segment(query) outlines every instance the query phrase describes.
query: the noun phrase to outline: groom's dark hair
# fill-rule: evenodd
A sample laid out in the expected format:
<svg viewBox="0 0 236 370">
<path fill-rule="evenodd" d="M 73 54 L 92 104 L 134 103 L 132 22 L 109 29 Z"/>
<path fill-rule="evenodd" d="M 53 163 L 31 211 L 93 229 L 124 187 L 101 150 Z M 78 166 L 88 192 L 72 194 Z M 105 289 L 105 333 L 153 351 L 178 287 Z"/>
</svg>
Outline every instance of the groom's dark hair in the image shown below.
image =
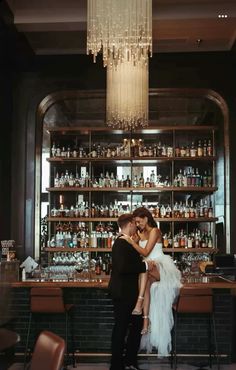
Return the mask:
<svg viewBox="0 0 236 370">
<path fill-rule="evenodd" d="M 126 227 L 129 222 L 133 222 L 134 218 L 133 214 L 132 214 L 126 213 L 128 214 L 123 214 L 120 216 L 119 217 L 117 221 L 118 225 L 121 229 L 125 227 Z"/>
</svg>

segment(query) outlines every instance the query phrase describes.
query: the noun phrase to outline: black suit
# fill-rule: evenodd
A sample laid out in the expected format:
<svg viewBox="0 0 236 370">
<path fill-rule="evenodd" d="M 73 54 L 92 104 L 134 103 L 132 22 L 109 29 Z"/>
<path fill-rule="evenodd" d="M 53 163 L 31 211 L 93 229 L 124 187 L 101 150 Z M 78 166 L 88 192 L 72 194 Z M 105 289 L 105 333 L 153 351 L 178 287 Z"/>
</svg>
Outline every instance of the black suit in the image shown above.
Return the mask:
<svg viewBox="0 0 236 370">
<path fill-rule="evenodd" d="M 110 370 L 120 370 L 124 369 L 123 359 L 124 345 L 126 335 L 129 327 L 129 329 L 126 346 L 125 360 L 126 364 L 137 365 L 137 354 L 139 347 L 141 334 L 142 320 L 141 315 L 132 315 L 132 311 L 135 305 L 138 295 L 138 281 L 139 273 L 146 271 L 146 266 L 136 250 L 124 239 L 117 238 L 113 246 L 112 253 L 112 269 L 111 278 L 109 284 L 109 289 L 113 300 L 114 308 L 114 314 L 115 322 L 112 335 L 112 354 Z"/>
</svg>

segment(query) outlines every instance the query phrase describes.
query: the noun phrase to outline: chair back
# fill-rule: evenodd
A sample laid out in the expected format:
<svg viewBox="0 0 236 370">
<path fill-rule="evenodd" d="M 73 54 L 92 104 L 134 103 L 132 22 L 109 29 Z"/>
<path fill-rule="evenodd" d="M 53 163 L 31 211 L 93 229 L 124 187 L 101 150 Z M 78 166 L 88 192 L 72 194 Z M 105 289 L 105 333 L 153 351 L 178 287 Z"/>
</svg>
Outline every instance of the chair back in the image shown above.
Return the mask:
<svg viewBox="0 0 236 370">
<path fill-rule="evenodd" d="M 47 331 L 42 331 L 39 335 L 35 346 L 29 370 L 61 370 L 64 358 L 65 349 L 66 347 L 64 339 L 51 332 Z"/>
<path fill-rule="evenodd" d="M 184 287 L 180 289 L 180 293 L 176 304 L 173 308 L 179 313 L 212 313 L 213 311 L 213 296 L 212 289 L 208 288 L 200 289 L 202 288 Z"/>
<path fill-rule="evenodd" d="M 65 307 L 63 297 L 63 293 L 61 288 L 54 287 L 50 288 L 43 288 L 37 287 L 35 288 L 31 288 L 31 291 L 30 295 L 31 299 L 30 304 L 31 312 L 38 313 L 64 313 L 65 311 Z"/>
</svg>

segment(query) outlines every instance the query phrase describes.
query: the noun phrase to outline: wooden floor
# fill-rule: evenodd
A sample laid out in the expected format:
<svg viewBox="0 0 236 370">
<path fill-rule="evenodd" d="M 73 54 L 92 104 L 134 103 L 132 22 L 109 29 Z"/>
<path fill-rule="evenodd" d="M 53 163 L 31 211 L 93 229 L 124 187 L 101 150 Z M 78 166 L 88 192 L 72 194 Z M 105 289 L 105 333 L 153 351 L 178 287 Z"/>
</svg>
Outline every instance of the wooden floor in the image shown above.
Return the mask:
<svg viewBox="0 0 236 370">
<path fill-rule="evenodd" d="M 77 364 L 77 367 L 75 368 L 69 366 L 67 370 L 76 370 L 74 369 L 81 370 L 109 370 L 109 364 L 107 363 L 80 363 L 82 364 Z M 145 364 L 143 363 L 138 366 L 140 366 L 140 370 L 171 370 L 170 366 L 169 364 L 157 363 Z M 208 367 L 202 367 L 202 368 L 195 366 L 187 364 L 183 364 L 179 363 L 177 370 L 184 370 L 211 369 Z M 226 365 L 220 365 L 220 370 L 236 370 L 236 363 L 232 364 Z M 217 366 L 213 364 L 212 369 L 213 370 L 217 370 Z"/>
</svg>

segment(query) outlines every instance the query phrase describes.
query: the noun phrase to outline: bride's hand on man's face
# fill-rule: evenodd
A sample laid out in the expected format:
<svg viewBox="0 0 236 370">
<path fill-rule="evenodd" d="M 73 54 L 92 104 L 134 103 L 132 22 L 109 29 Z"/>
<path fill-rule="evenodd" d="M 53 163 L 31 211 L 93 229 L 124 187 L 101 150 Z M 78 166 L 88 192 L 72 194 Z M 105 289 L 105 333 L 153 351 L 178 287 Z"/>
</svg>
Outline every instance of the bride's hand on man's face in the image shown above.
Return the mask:
<svg viewBox="0 0 236 370">
<path fill-rule="evenodd" d="M 136 233 L 132 235 L 131 238 L 134 242 L 138 243 L 140 239 L 139 235 Z"/>
</svg>

